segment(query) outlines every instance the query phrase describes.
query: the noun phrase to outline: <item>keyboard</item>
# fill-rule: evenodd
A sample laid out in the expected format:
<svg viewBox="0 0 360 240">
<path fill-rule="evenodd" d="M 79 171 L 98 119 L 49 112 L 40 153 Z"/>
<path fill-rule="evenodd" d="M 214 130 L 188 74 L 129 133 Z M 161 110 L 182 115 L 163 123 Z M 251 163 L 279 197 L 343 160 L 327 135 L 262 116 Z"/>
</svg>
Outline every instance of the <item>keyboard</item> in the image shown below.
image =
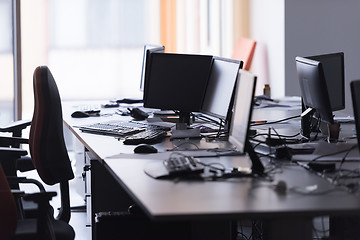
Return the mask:
<svg viewBox="0 0 360 240">
<path fill-rule="evenodd" d="M 127 137 L 126 136 L 123 142 L 126 145 L 136 145 L 145 143 L 147 144 L 151 144 L 159 142 L 164 138 L 166 137 L 167 133 L 167 131 L 162 129 L 158 129 L 154 128 L 156 129 L 148 129 L 146 130 Z"/>
<path fill-rule="evenodd" d="M 114 121 L 110 121 L 101 123 L 96 123 L 80 127 L 80 130 L 84 132 L 114 136 L 123 137 L 131 135 L 151 129 L 155 129 L 159 130 L 168 131 L 171 129 L 167 127 L 162 127 L 139 122 L 131 121 L 120 122 L 116 120 L 112 120 Z"/>
<path fill-rule="evenodd" d="M 204 166 L 197 162 L 193 157 L 189 156 L 177 156 L 175 157 L 171 157 L 168 159 L 164 160 L 163 164 L 167 170 L 169 176 L 181 176 L 193 174 L 199 174 L 204 172 Z"/>
</svg>

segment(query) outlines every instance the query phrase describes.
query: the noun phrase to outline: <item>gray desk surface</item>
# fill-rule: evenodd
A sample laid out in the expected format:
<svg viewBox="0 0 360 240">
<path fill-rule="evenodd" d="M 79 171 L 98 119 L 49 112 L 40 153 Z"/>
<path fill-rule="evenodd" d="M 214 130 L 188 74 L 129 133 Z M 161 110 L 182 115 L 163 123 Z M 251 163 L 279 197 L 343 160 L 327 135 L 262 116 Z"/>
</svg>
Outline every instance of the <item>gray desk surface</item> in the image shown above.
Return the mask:
<svg viewBox="0 0 360 240">
<path fill-rule="evenodd" d="M 214 182 L 155 180 L 145 174 L 144 169 L 145 165 L 154 162 L 161 162 L 165 156 L 161 154 L 149 155 L 149 157 L 133 154 L 133 146 L 126 146 L 119 141 L 112 137 L 83 133 L 72 126 L 94 122 L 94 118 L 80 119 L 72 119 L 69 115 L 79 107 L 70 102 L 63 102 L 65 123 L 82 143 L 100 160 L 104 160 L 104 165 L 134 200 L 154 219 L 178 219 L 197 218 L 201 219 L 216 218 L 250 218 L 305 217 L 324 215 L 351 215 L 360 213 L 360 202 L 358 196 L 349 193 L 341 189 L 336 189 L 325 180 L 295 165 L 284 164 L 278 169 L 273 182 L 251 179 L 236 179 Z M 237 157 L 223 157 L 217 158 L 202 159 L 206 161 L 218 161 L 229 167 L 249 164 L 247 160 Z M 279 180 L 286 181 L 288 190 L 286 194 L 282 194 L 275 191 L 273 185 Z M 167 141 L 155 146 L 160 149 L 173 148 L 177 143 Z M 314 186 L 318 189 L 311 193 L 300 193 Z M 199 144 L 212 144 L 203 142 Z M 111 116 L 110 119 L 118 116 Z"/>
<path fill-rule="evenodd" d="M 144 167 L 152 162 L 163 160 L 140 159 L 127 158 L 123 159 L 105 159 L 105 164 L 109 170 L 127 190 L 141 207 L 154 219 L 173 219 L 200 218 L 206 219 L 215 218 L 258 218 L 281 217 L 298 217 L 328 215 L 360 214 L 360 202 L 358 196 L 348 193 L 342 189 L 336 189 L 325 180 L 294 165 L 285 165 L 276 170 L 280 172 L 274 176 L 275 180 L 271 182 L 253 179 L 235 179 L 212 182 L 213 181 L 190 181 L 156 180 L 144 174 Z M 218 158 L 201 159 L 208 162 L 221 162 L 229 167 L 250 164 L 241 157 L 222 157 Z M 274 185 L 279 180 L 287 181 L 287 193 L 283 194 L 276 191 Z M 307 192 L 307 188 L 318 187 L 314 192 Z"/>
</svg>

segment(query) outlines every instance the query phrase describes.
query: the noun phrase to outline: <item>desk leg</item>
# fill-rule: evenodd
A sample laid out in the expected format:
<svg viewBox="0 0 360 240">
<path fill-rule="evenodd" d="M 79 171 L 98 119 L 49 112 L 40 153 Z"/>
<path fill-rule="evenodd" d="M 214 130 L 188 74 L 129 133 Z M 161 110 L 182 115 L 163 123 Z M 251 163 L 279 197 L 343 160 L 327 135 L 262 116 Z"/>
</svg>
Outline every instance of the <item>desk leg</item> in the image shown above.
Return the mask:
<svg viewBox="0 0 360 240">
<path fill-rule="evenodd" d="M 353 240 L 360 239 L 360 217 L 356 216 L 352 216 L 348 217 L 330 217 L 330 239 L 342 239 Z"/>
<path fill-rule="evenodd" d="M 282 219 L 272 219 L 263 221 L 263 240 L 269 239 L 286 240 L 290 239 L 295 240 L 301 240 L 312 239 L 312 231 L 313 229 L 312 218 L 298 219 L 292 218 L 288 219 L 288 218 Z"/>
<path fill-rule="evenodd" d="M 128 195 L 121 187 L 117 181 L 111 176 L 107 170 L 100 161 L 96 160 L 91 160 L 91 204 L 92 233 L 93 239 L 96 235 L 95 230 L 95 214 L 101 212 L 111 212 L 122 211 L 127 212 L 129 206 L 135 202 L 131 199 Z"/>
</svg>

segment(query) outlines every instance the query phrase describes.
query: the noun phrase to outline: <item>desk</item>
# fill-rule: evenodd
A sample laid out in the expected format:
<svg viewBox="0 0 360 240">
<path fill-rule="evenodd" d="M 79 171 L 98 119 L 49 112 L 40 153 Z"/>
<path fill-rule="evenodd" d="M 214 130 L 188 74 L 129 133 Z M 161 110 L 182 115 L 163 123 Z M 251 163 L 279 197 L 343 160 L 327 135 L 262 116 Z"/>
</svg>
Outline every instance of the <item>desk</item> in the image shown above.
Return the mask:
<svg viewBox="0 0 360 240">
<path fill-rule="evenodd" d="M 94 213 L 102 211 L 113 211 L 126 210 L 128 206 L 134 202 L 144 211 L 149 218 L 155 221 L 171 221 L 184 220 L 193 221 L 196 226 L 211 233 L 213 229 L 205 226 L 214 223 L 242 219 L 262 219 L 265 223 L 264 235 L 272 239 L 302 239 L 311 238 L 311 219 L 316 216 L 337 216 L 360 215 L 360 202 L 357 196 L 349 193 L 342 189 L 336 189 L 325 180 L 311 173 L 296 165 L 285 162 L 279 165 L 280 171 L 273 175 L 275 181 L 271 182 L 255 179 L 233 179 L 225 181 L 186 181 L 156 180 L 151 178 L 144 173 L 145 164 L 165 159 L 167 153 L 154 154 L 146 156 L 132 153 L 134 146 L 126 146 L 114 138 L 110 137 L 83 133 L 73 126 L 78 124 L 81 120 L 68 118 L 73 110 L 72 103 L 63 103 L 65 123 L 78 139 L 83 143 L 91 165 L 91 194 L 92 200 L 91 213 L 92 221 L 94 225 Z M 249 165 L 248 160 L 241 157 L 202 158 L 204 162 L 220 162 L 228 167 Z M 288 192 L 284 194 L 275 191 L 273 185 L 279 180 L 284 180 L 287 184 Z M 161 152 L 174 147 L 174 142 L 166 141 L 155 145 Z M 195 143 L 202 147 L 225 146 L 228 143 L 208 143 L 202 140 Z M 300 194 L 307 186 L 318 186 L 318 194 Z M 201 229 L 198 233 L 194 228 L 193 239 L 201 239 Z M 94 119 L 85 119 L 89 122 Z"/>
</svg>

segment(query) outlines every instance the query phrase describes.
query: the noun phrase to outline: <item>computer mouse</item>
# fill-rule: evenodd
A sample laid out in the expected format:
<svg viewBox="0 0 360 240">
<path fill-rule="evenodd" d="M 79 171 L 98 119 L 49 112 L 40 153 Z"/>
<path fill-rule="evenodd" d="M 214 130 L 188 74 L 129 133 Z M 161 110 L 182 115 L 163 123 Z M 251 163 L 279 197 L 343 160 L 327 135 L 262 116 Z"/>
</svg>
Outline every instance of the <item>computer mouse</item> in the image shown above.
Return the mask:
<svg viewBox="0 0 360 240">
<path fill-rule="evenodd" d="M 91 116 L 87 113 L 83 111 L 76 111 L 74 112 L 70 115 L 74 118 L 83 118 Z"/>
<path fill-rule="evenodd" d="M 147 144 L 142 144 L 138 145 L 138 146 L 134 148 L 134 152 L 137 153 L 157 153 L 158 151 L 154 146 Z"/>
<path fill-rule="evenodd" d="M 131 116 L 136 120 L 144 120 L 149 117 L 149 114 L 148 114 L 140 109 L 138 108 L 131 108 L 133 109 L 128 108 L 130 116 Z"/>
</svg>

